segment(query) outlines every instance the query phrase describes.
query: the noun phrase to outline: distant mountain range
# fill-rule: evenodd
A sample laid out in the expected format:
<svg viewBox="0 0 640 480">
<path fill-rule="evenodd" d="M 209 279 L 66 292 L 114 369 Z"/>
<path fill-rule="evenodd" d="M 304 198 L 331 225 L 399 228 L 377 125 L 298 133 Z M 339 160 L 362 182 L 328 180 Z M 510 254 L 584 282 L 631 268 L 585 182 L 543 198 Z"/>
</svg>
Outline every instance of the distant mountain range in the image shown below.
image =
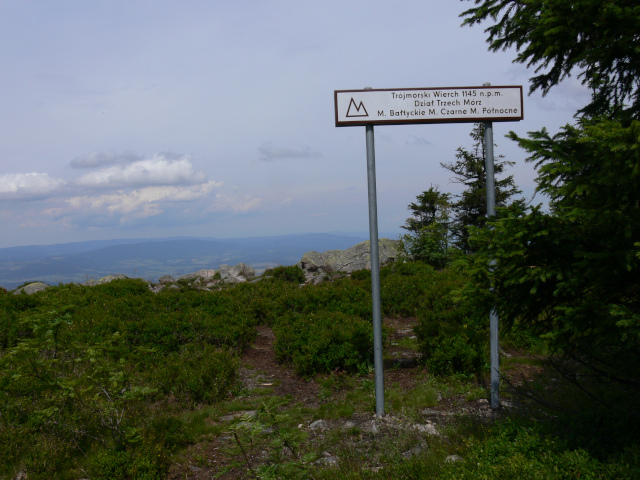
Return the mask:
<svg viewBox="0 0 640 480">
<path fill-rule="evenodd" d="M 234 265 L 241 262 L 249 264 L 258 270 L 279 265 L 291 265 L 297 263 L 304 253 L 313 250 L 320 252 L 335 249 L 345 249 L 369 238 L 367 233 L 356 234 L 303 234 L 279 236 L 224 239 L 189 237 L 182 237 L 159 239 L 127 239 L 81 242 L 50 245 L 12 247 L 0 249 L 0 286 L 11 290 L 28 281 L 38 280 L 50 284 L 77 282 L 81 283 L 89 279 L 96 279 L 111 274 L 124 274 L 130 277 L 139 277 L 154 281 L 166 274 L 177 276 L 203 269 L 214 269 L 223 264 Z"/>
</svg>

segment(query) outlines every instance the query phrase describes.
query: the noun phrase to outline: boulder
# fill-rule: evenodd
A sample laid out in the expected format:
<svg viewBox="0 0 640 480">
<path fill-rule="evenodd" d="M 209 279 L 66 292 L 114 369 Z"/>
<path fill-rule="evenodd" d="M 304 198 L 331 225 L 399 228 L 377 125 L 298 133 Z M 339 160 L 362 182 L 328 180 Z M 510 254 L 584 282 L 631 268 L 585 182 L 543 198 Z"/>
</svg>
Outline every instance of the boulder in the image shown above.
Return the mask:
<svg viewBox="0 0 640 480">
<path fill-rule="evenodd" d="M 117 280 L 130 278 L 123 274 L 117 274 L 115 275 L 109 275 L 101 278 L 95 283 L 98 285 L 108 283 Z"/>
<path fill-rule="evenodd" d="M 178 280 L 194 280 L 198 278 L 203 278 L 201 279 L 207 280 L 211 279 L 216 273 L 216 269 L 202 269 L 196 272 L 186 274 L 179 277 L 178 276 Z"/>
<path fill-rule="evenodd" d="M 24 292 L 29 295 L 48 289 L 49 285 L 42 282 L 33 282 L 20 288 L 13 291 L 14 295 L 19 294 Z"/>
<path fill-rule="evenodd" d="M 354 246 L 346 250 L 332 250 L 321 253 L 311 251 L 304 254 L 298 265 L 307 272 L 313 272 L 322 271 L 327 273 L 340 272 L 345 272 L 349 273 L 356 270 L 367 269 L 371 269 L 370 248 L 370 241 L 365 241 Z M 379 254 L 380 264 L 382 265 L 391 261 L 397 257 L 399 250 L 399 241 L 383 238 L 379 240 Z"/>
<path fill-rule="evenodd" d="M 220 265 L 219 270 L 220 276 L 223 282 L 228 283 L 238 283 L 245 282 L 248 278 L 252 278 L 255 274 L 255 269 L 243 263 L 240 263 L 232 267 L 225 265 Z"/>
</svg>

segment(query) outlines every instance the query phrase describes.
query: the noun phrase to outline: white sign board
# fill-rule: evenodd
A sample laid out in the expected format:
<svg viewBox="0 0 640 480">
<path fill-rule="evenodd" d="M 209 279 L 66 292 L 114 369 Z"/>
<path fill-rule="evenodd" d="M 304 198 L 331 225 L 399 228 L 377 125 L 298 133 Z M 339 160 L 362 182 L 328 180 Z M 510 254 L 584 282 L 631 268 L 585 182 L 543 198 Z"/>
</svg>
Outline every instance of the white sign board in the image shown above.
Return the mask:
<svg viewBox="0 0 640 480">
<path fill-rule="evenodd" d="M 523 119 L 523 105 L 522 86 L 481 86 L 472 87 L 417 88 L 403 89 L 338 90 L 334 92 L 335 114 L 336 126 L 353 126 L 391 124 L 475 122 L 484 121 L 518 121 Z"/>
</svg>

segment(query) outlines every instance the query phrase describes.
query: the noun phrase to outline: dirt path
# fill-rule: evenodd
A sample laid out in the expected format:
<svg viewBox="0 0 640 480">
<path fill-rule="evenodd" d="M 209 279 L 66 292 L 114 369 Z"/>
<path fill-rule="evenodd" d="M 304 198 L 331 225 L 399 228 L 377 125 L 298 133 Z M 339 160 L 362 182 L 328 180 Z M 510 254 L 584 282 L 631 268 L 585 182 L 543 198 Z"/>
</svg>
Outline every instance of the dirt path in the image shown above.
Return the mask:
<svg viewBox="0 0 640 480">
<path fill-rule="evenodd" d="M 271 328 L 264 326 L 257 326 L 256 330 L 258 334 L 253 346 L 248 349 L 241 359 L 242 367 L 240 371 L 241 378 L 247 389 L 253 389 L 262 386 L 272 388 L 275 394 L 280 396 L 291 395 L 295 401 L 314 408 L 319 405 L 318 398 L 319 388 L 316 382 L 312 380 L 306 380 L 295 375 L 292 367 L 278 364 L 275 357 L 274 347 L 275 337 Z"/>
</svg>

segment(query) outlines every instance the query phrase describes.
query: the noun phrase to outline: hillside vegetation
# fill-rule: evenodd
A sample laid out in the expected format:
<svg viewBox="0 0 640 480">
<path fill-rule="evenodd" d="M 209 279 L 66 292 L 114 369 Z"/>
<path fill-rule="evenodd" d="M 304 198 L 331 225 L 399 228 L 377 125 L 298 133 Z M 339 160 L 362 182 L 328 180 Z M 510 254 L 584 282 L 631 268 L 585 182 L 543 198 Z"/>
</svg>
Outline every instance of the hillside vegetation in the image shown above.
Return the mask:
<svg viewBox="0 0 640 480">
<path fill-rule="evenodd" d="M 470 280 L 454 266 L 439 271 L 420 262 L 401 262 L 384 268 L 381 273 L 387 356 L 387 417 L 374 420 L 370 278 L 368 270 L 334 276 L 330 283 L 300 286 L 302 271 L 295 267 L 277 267 L 258 282 L 234 285 L 209 293 L 181 281 L 180 288 L 151 293 L 145 281 L 128 279 L 95 286 L 61 285 L 30 296 L 2 291 L 0 299 L 0 478 L 57 479 L 276 478 L 553 478 L 636 478 L 640 472 L 637 419 L 624 408 L 634 402 L 608 390 L 607 397 L 617 405 L 603 410 L 586 395 L 578 395 L 558 379 L 551 390 L 543 363 L 521 352 L 544 349 L 543 341 L 517 329 L 507 336 L 507 345 L 521 350 L 504 368 L 528 375 L 526 393 L 564 410 L 544 410 L 522 395 L 506 394 L 508 409 L 495 414 L 487 410 L 485 382 L 488 337 L 486 323 L 458 293 Z M 283 370 L 264 371 L 268 364 L 252 365 L 249 360 L 257 333 L 273 335 L 272 353 Z M 402 362 L 402 358 L 420 358 L 420 363 Z"/>
</svg>

